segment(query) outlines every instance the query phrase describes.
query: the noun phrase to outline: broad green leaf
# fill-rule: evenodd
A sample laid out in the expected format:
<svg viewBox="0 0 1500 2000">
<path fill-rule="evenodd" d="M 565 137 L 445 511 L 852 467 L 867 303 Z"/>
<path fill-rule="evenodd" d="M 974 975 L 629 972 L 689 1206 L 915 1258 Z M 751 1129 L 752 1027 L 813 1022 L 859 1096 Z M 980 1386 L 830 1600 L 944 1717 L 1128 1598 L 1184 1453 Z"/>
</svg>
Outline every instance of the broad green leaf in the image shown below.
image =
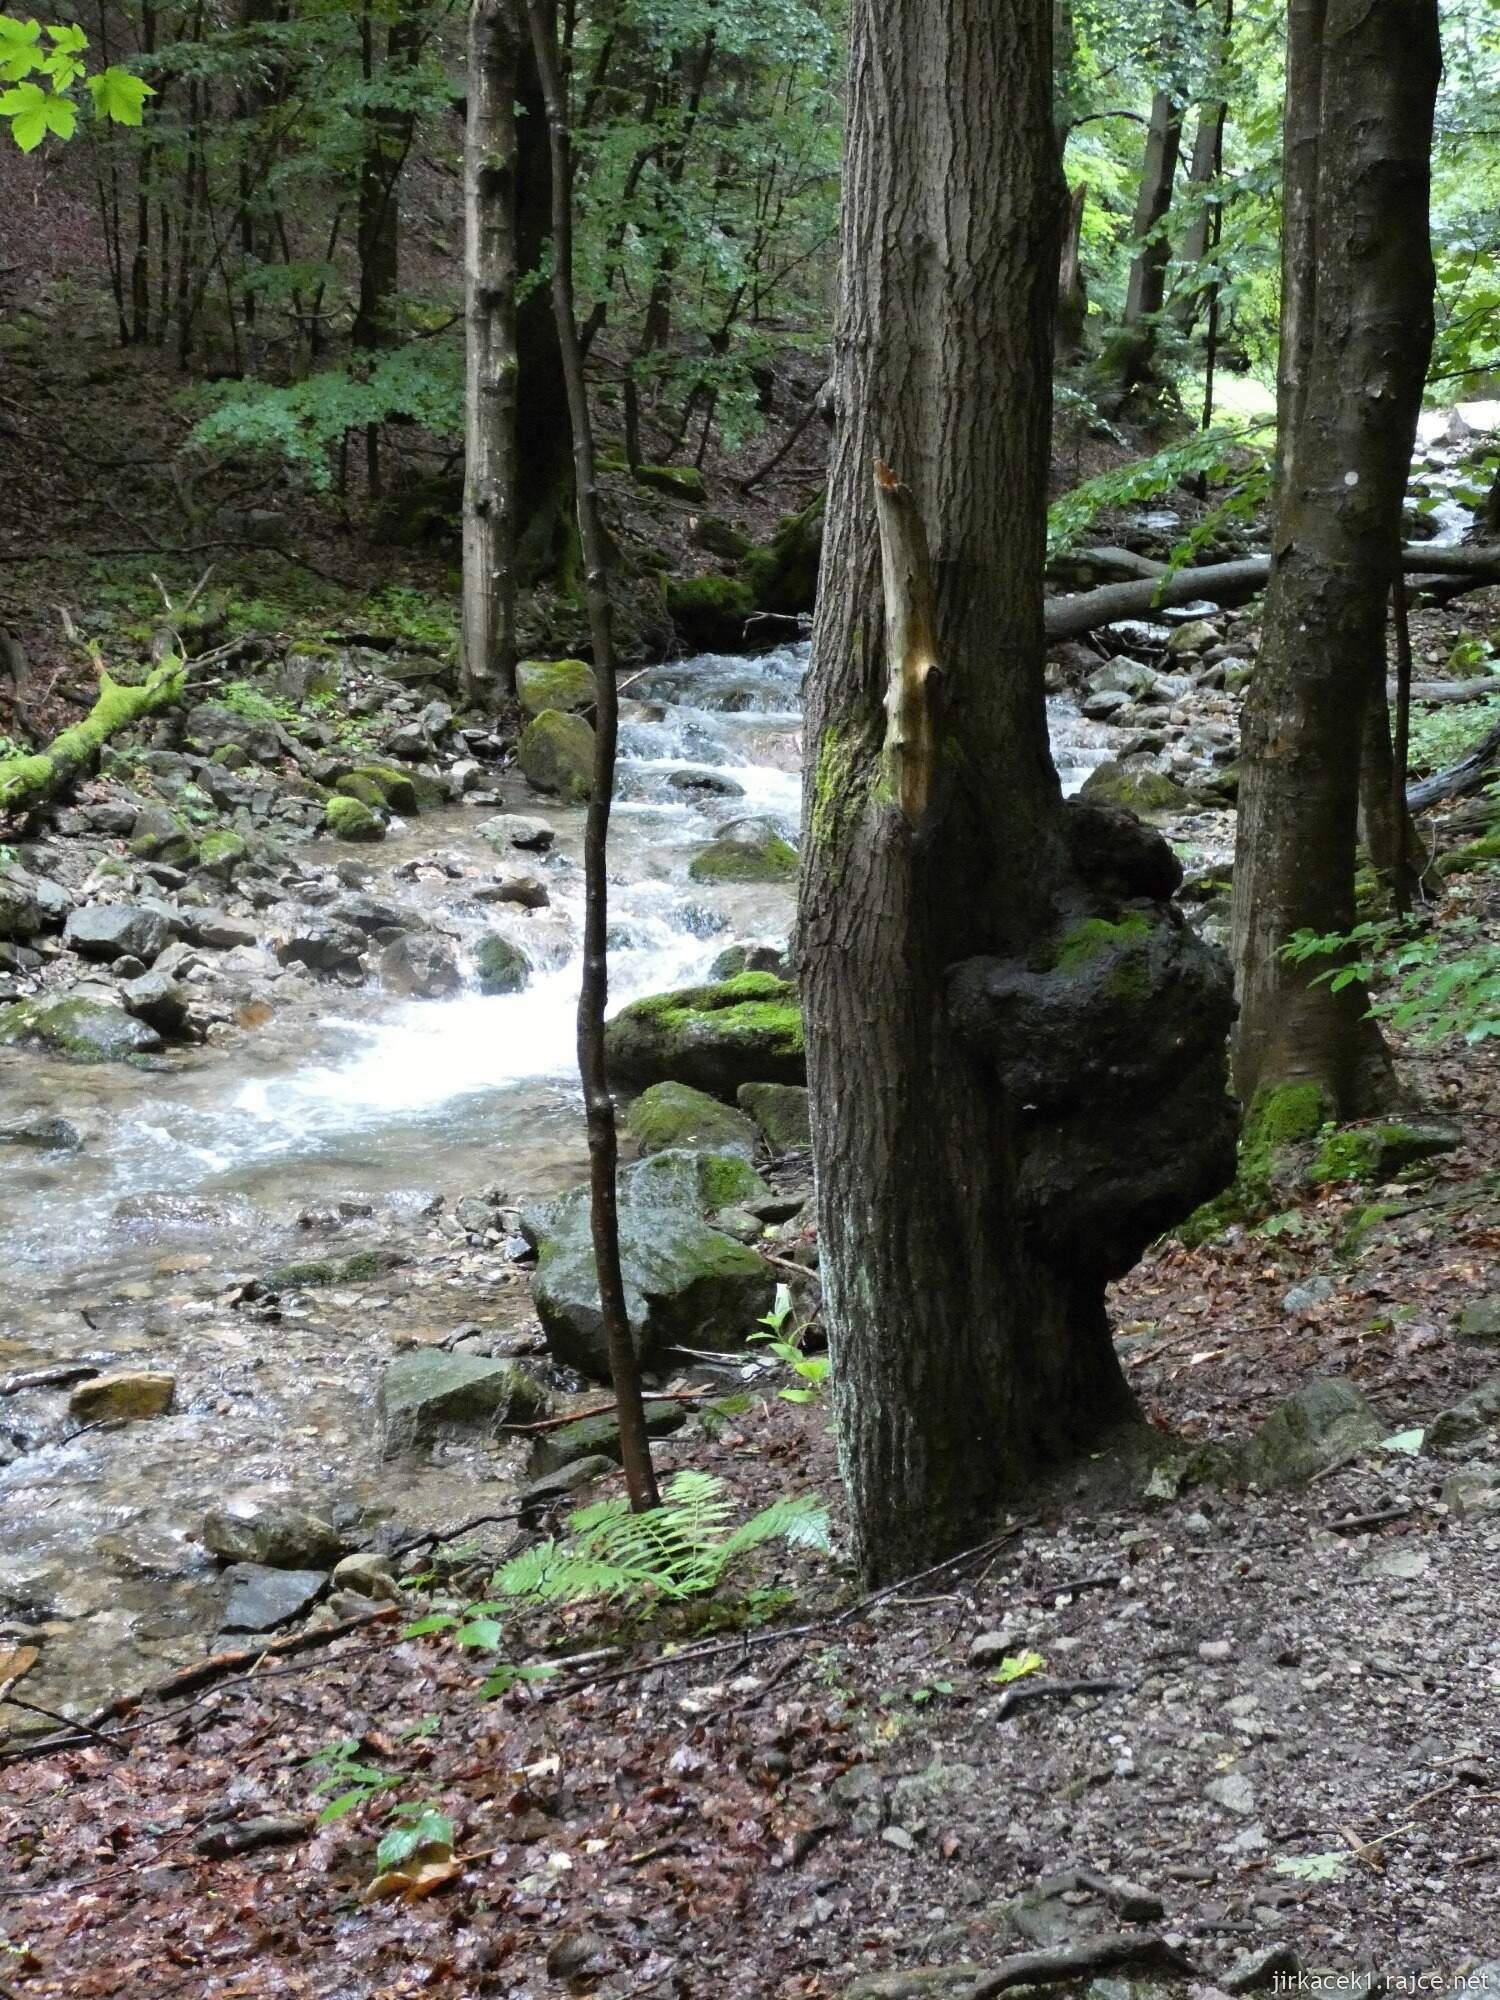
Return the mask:
<svg viewBox="0 0 1500 2000">
<path fill-rule="evenodd" d="M 88 85 L 97 113 L 121 125 L 138 126 L 142 123 L 144 100 L 155 93 L 144 80 L 116 66 L 112 66 L 88 79 Z"/>
<path fill-rule="evenodd" d="M 1047 1664 L 1043 1656 L 1031 1649 L 1023 1649 L 1019 1654 L 1004 1656 L 1000 1668 L 988 1677 L 991 1682 L 998 1685 L 1005 1685 L 1045 1669 Z"/>
</svg>

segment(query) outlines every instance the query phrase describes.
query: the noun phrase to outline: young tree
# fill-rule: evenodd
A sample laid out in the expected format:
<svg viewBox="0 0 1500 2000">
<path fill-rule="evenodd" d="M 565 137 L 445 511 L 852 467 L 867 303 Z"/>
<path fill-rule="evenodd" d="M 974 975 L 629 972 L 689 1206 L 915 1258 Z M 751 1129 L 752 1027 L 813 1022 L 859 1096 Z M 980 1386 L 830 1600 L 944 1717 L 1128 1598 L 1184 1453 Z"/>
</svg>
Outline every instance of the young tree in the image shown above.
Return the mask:
<svg viewBox="0 0 1500 2000">
<path fill-rule="evenodd" d="M 838 428 L 810 683 L 800 948 L 819 1189 L 821 1252 L 840 1442 L 858 1553 L 870 1576 L 889 1579 L 958 1546 L 995 1498 L 1132 1410 L 1104 1316 L 1104 1288 L 1157 1232 L 1229 1177 L 1233 1123 L 1224 1084 L 1228 973 L 1167 906 L 1180 872 L 1166 845 L 1127 815 L 1062 801 L 1049 754 L 1043 688 L 1042 568 L 1049 450 L 1052 325 L 1064 198 L 1051 113 L 1051 0 L 856 0 L 852 8 L 841 292 L 834 375 Z"/>
<path fill-rule="evenodd" d="M 1440 60 L 1436 0 L 1294 0 L 1289 18 L 1284 187 L 1283 276 L 1275 529 L 1259 666 L 1245 710 L 1235 873 L 1234 946 L 1241 1011 L 1235 1038 L 1236 1085 L 1247 1107 L 1283 1084 L 1312 1085 L 1325 1116 L 1362 1116 L 1387 1104 L 1395 1091 L 1389 1059 L 1361 987 L 1316 983 L 1317 965 L 1289 964 L 1281 949 L 1295 931 L 1340 932 L 1352 927 L 1356 817 L 1366 713 L 1385 679 L 1385 611 L 1400 559 L 1401 514 L 1432 334 L 1433 269 L 1428 238 L 1429 157 Z"/>
<path fill-rule="evenodd" d="M 514 104 L 522 26 L 516 14 L 517 0 L 472 0 L 469 17 L 464 164 L 466 353 L 463 530 L 463 654 L 467 697 L 492 707 L 497 696 L 514 697 L 516 658 L 516 419 L 517 397 L 515 195 L 516 140 Z"/>
</svg>

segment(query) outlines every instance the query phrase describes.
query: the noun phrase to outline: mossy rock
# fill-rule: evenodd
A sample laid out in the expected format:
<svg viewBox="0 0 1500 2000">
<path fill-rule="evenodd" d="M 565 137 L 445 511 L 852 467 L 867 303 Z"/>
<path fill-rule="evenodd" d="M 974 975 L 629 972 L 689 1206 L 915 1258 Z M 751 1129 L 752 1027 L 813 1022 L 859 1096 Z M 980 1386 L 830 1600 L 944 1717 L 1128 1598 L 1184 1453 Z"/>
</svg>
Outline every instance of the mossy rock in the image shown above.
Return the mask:
<svg viewBox="0 0 1500 2000">
<path fill-rule="evenodd" d="M 625 1124 L 647 1155 L 673 1148 L 700 1149 L 752 1158 L 757 1148 L 757 1130 L 751 1119 L 706 1093 L 685 1084 L 670 1081 L 653 1085 L 631 1103 L 624 1114 Z"/>
<path fill-rule="evenodd" d="M 1345 1462 L 1384 1436 L 1386 1428 L 1361 1392 L 1343 1377 L 1328 1377 L 1311 1380 L 1281 1404 L 1239 1454 L 1240 1477 L 1268 1489 L 1301 1482 Z"/>
<path fill-rule="evenodd" d="M 517 689 L 522 712 L 530 718 L 550 711 L 577 713 L 594 706 L 596 690 L 592 666 L 580 659 L 534 660 L 519 661 L 517 668 Z"/>
<path fill-rule="evenodd" d="M 1348 1127 L 1325 1133 L 1307 1170 L 1307 1178 L 1313 1185 L 1387 1179 L 1429 1158 L 1454 1150 L 1460 1141 L 1456 1129 L 1436 1121 L 1421 1123 L 1394 1122 Z"/>
<path fill-rule="evenodd" d="M 45 996 L 14 1003 L 0 1010 L 0 1045 L 29 1045 L 76 1062 L 91 1063 L 126 1060 L 161 1050 L 163 1038 L 147 1023 L 115 1007 L 78 997 L 51 998 Z"/>
<path fill-rule="evenodd" d="M 519 742 L 517 758 L 522 773 L 535 790 L 580 804 L 586 803 L 592 792 L 595 743 L 593 729 L 582 716 L 547 709 L 530 721 Z"/>
<path fill-rule="evenodd" d="M 745 574 L 757 609 L 784 616 L 811 614 L 814 607 L 822 553 L 825 495 L 820 492 L 803 510 L 784 519 L 768 546 L 752 551 L 745 564 Z"/>
<path fill-rule="evenodd" d="M 1278 1198 L 1278 1189 L 1295 1184 L 1300 1177 L 1299 1164 L 1305 1157 L 1305 1146 L 1317 1139 L 1330 1118 L 1331 1105 L 1317 1082 L 1305 1081 L 1261 1087 L 1241 1125 L 1236 1178 L 1228 1189 L 1193 1212 L 1173 1233 L 1187 1247 L 1194 1248 L 1214 1239 L 1234 1224 L 1250 1223 L 1269 1213 Z"/>
<path fill-rule="evenodd" d="M 1496 827 L 1475 840 L 1443 856 L 1438 864 L 1439 873 L 1445 877 L 1468 872 L 1481 867 L 1500 862 L 1500 827 Z"/>
<path fill-rule="evenodd" d="M 230 881 L 237 870 L 251 858 L 251 845 L 244 835 L 232 829 L 222 828 L 206 833 L 198 843 L 198 863 L 203 871 L 224 881 Z"/>
<path fill-rule="evenodd" d="M 417 783 L 413 775 L 390 764 L 370 762 L 358 766 L 337 783 L 335 790 L 376 808 L 385 808 L 404 816 L 414 815 L 420 810 Z"/>
<path fill-rule="evenodd" d="M 610 1413 L 581 1418 L 541 1435 L 532 1449 L 531 1472 L 540 1479 L 578 1462 L 601 1457 L 618 1465 L 622 1458 L 618 1417 Z M 683 1404 L 648 1397 L 643 1401 L 647 1436 L 655 1440 L 669 1435 L 686 1423 L 689 1411 Z"/>
<path fill-rule="evenodd" d="M 1144 818 L 1190 810 L 1194 802 L 1187 790 L 1174 779 L 1153 769 L 1128 765 L 1111 760 L 1096 766 L 1078 793 L 1085 800 L 1122 807 Z"/>
<path fill-rule="evenodd" d="M 686 502 L 703 502 L 708 496 L 703 474 L 695 467 L 644 465 L 636 467 L 633 475 L 637 483 Z"/>
<path fill-rule="evenodd" d="M 500 932 L 491 932 L 481 939 L 475 954 L 476 970 L 480 992 L 490 996 L 514 994 L 524 989 L 530 978 L 530 963 L 520 946 Z"/>
<path fill-rule="evenodd" d="M 339 1284 L 357 1284 L 373 1282 L 386 1275 L 405 1261 L 400 1252 L 373 1246 L 355 1252 L 341 1260 L 304 1260 L 280 1266 L 267 1275 L 266 1283 L 273 1290 L 317 1289 Z"/>
<path fill-rule="evenodd" d="M 328 830 L 335 838 L 352 843 L 372 843 L 385 838 L 385 823 L 377 812 L 360 800 L 336 793 L 326 802 L 325 817 Z"/>
<path fill-rule="evenodd" d="M 490 1432 L 502 1424 L 534 1422 L 547 1414 L 551 1402 L 546 1390 L 514 1361 L 426 1349 L 398 1356 L 383 1372 L 377 1401 L 384 1448 L 387 1454 L 429 1441 L 450 1429 Z"/>
<path fill-rule="evenodd" d="M 745 534 L 720 515 L 706 514 L 699 518 L 692 531 L 691 539 L 694 545 L 708 553 L 726 560 L 742 560 L 750 553 L 752 545 Z"/>
<path fill-rule="evenodd" d="M 752 1250 L 709 1225 L 708 1212 L 765 1195 L 766 1188 L 744 1157 L 673 1150 L 659 1152 L 624 1169 L 618 1183 L 621 1262 L 632 1341 L 647 1363 L 674 1346 L 730 1350 L 743 1345 L 773 1301 L 775 1286 L 772 1269 Z M 550 1348 L 559 1359 L 603 1378 L 608 1372 L 608 1350 L 602 1322 L 590 1218 L 591 1190 L 584 1184 L 555 1201 L 522 1212 L 522 1224 L 539 1255 L 532 1295 Z"/>
<path fill-rule="evenodd" d="M 606 1046 L 612 1074 L 622 1081 L 645 1085 L 665 1081 L 679 1081 L 730 1101 L 744 1082 L 806 1083 L 806 1065 L 801 1016 L 794 986 L 770 973 L 746 973 L 718 983 L 651 996 L 626 1006 L 606 1024 Z"/>
<path fill-rule="evenodd" d="M 693 857 L 688 870 L 692 880 L 704 882 L 775 883 L 795 881 L 799 869 L 796 850 L 766 821 L 749 821 L 730 829 Z"/>
<path fill-rule="evenodd" d="M 669 581 L 666 587 L 666 607 L 675 628 L 685 644 L 705 650 L 734 650 L 744 645 L 746 621 L 756 608 L 750 585 L 738 579 L 720 575 L 701 575 Z"/>
<path fill-rule="evenodd" d="M 737 1102 L 754 1121 L 774 1154 L 811 1147 L 810 1095 L 803 1086 L 776 1083 L 756 1082 L 743 1084 L 737 1093 Z"/>
</svg>

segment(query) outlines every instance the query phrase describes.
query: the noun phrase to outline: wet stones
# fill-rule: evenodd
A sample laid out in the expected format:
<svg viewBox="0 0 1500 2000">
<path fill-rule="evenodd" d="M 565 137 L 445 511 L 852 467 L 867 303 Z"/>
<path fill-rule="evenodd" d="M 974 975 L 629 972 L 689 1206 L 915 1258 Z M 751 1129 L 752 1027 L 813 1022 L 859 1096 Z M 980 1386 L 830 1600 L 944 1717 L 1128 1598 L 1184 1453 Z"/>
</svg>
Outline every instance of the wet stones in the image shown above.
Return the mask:
<svg viewBox="0 0 1500 2000">
<path fill-rule="evenodd" d="M 404 933 L 384 948 L 379 960 L 380 977 L 387 989 L 407 997 L 432 999 L 447 997 L 456 992 L 463 981 L 456 955 L 446 942 L 431 933 Z"/>
<path fill-rule="evenodd" d="M 223 1573 L 227 1592 L 223 1621 L 226 1632 L 262 1633 L 289 1623 L 312 1605 L 322 1593 L 328 1580 L 324 1570 L 277 1569 L 250 1563 L 236 1563 Z"/>
<path fill-rule="evenodd" d="M 594 731 L 582 716 L 550 709 L 538 714 L 525 729 L 517 749 L 517 761 L 524 776 L 537 791 L 558 796 L 574 804 L 587 803 L 593 783 Z"/>
<path fill-rule="evenodd" d="M 74 1151 L 82 1147 L 82 1138 L 77 1128 L 61 1117 L 38 1116 L 0 1125 L 0 1145 L 22 1147 L 40 1151 Z"/>
<path fill-rule="evenodd" d="M 100 1375 L 80 1384 L 73 1390 L 69 1400 L 69 1415 L 80 1423 L 108 1421 L 141 1421 L 164 1415 L 171 1410 L 175 1398 L 176 1378 L 169 1373 L 145 1371 L 118 1371 Z"/>
<path fill-rule="evenodd" d="M 480 837 L 502 854 L 512 849 L 530 852 L 545 852 L 554 845 L 555 831 L 547 821 L 536 817 L 511 813 L 501 813 L 483 822 L 477 830 Z"/>
<path fill-rule="evenodd" d="M 751 1118 L 687 1084 L 665 1082 L 651 1086 L 626 1109 L 625 1124 L 647 1155 L 676 1147 L 737 1154 L 750 1160 L 757 1150 L 757 1130 Z"/>
<path fill-rule="evenodd" d="M 284 1501 L 243 1498 L 230 1501 L 206 1513 L 201 1532 L 204 1546 L 220 1560 L 285 1570 L 324 1568 L 337 1562 L 343 1550 L 343 1540 L 331 1523 L 305 1508 Z"/>
<path fill-rule="evenodd" d="M 475 953 L 475 965 L 480 991 L 488 996 L 518 993 L 527 985 L 530 975 L 530 962 L 520 946 L 500 932 L 491 932 L 481 939 Z"/>
<path fill-rule="evenodd" d="M 743 1082 L 806 1083 L 806 1062 L 801 1017 L 794 986 L 773 974 L 747 972 L 714 984 L 656 995 L 629 1004 L 607 1023 L 605 1044 L 613 1076 L 643 1086 L 662 1081 L 678 1081 L 729 1100 Z"/>
<path fill-rule="evenodd" d="M 17 1002 L 0 1009 L 0 1044 L 27 1044 L 76 1062 L 122 1061 L 161 1050 L 162 1038 L 153 1027 L 125 1012 L 120 1005 L 75 993 Z"/>
<path fill-rule="evenodd" d="M 383 1371 L 376 1403 L 387 1455 L 433 1439 L 448 1427 L 489 1432 L 508 1422 L 531 1422 L 548 1413 L 549 1395 L 518 1363 L 426 1349 L 399 1356 Z"/>
<path fill-rule="evenodd" d="M 161 909 L 138 904 L 88 903 L 72 911 L 64 927 L 64 943 L 85 958 L 109 963 L 129 954 L 149 965 L 173 938 L 177 927 Z"/>
<path fill-rule="evenodd" d="M 693 880 L 702 882 L 780 883 L 795 880 L 798 867 L 796 851 L 768 820 L 752 819 L 735 822 L 717 839 L 693 857 L 688 870 Z"/>
</svg>

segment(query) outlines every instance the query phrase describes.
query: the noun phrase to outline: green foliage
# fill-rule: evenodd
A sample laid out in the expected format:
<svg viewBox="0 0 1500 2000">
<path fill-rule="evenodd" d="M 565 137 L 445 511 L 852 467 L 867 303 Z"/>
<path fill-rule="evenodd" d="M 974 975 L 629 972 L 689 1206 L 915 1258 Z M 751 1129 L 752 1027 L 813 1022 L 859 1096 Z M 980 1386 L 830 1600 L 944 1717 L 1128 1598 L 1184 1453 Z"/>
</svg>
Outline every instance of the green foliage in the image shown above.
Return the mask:
<svg viewBox="0 0 1500 2000">
<path fill-rule="evenodd" d="M 83 59 L 89 41 L 76 24 L 49 24 L 44 28 L 35 20 L 0 15 L 0 81 L 11 86 L 0 93 L 0 118 L 8 122 L 13 141 L 24 152 L 32 151 L 49 134 L 64 140 L 71 138 L 77 125 L 77 107 L 69 93 L 80 78 L 84 81 L 98 118 L 127 126 L 141 125 L 145 99 L 155 93 L 147 83 L 117 65 L 87 76 Z"/>
<path fill-rule="evenodd" d="M 1476 702 L 1441 704 L 1414 712 L 1410 734 L 1409 767 L 1416 773 L 1438 771 L 1460 761 L 1500 723 L 1500 695 Z M 1484 660 L 1472 663 L 1481 671 L 1490 666 L 1493 657 L 1486 648 Z"/>
<path fill-rule="evenodd" d="M 811 1321 L 796 1322 L 789 1286 L 778 1283 L 773 1306 L 756 1324 L 763 1330 L 750 1334 L 751 1341 L 761 1343 L 798 1378 L 798 1385 L 778 1389 L 778 1398 L 793 1403 L 807 1403 L 817 1400 L 831 1373 L 831 1363 L 827 1357 L 805 1354 L 804 1344 L 811 1327 Z"/>
<path fill-rule="evenodd" d="M 790 1547 L 828 1551 L 827 1509 L 813 1497 L 781 1498 L 734 1528 L 729 1527 L 732 1505 L 719 1478 L 685 1469 L 666 1483 L 661 1508 L 635 1515 L 623 1499 L 605 1500 L 572 1515 L 566 1538 L 541 1542 L 500 1568 L 491 1585 L 497 1599 L 559 1604 L 679 1601 L 713 1593 L 734 1565 L 755 1548 L 777 1539 Z"/>
<path fill-rule="evenodd" d="M 393 1807 L 390 1814 L 392 1827 L 381 1839 L 376 1851 L 376 1868 L 381 1873 L 401 1868 L 411 1860 L 446 1858 L 452 1853 L 455 1829 L 451 1819 L 430 1802 L 406 1802 Z"/>
<path fill-rule="evenodd" d="M 1282 949 L 1291 962 L 1303 964 L 1331 956 L 1340 962 L 1316 976 L 1336 992 L 1356 982 L 1387 989 L 1371 1002 L 1369 1013 L 1429 1044 L 1457 1035 L 1473 1045 L 1500 1035 L 1500 942 L 1474 917 L 1462 917 L 1434 932 L 1417 935 L 1395 920 L 1363 922 L 1348 933 L 1322 935 L 1300 930 Z"/>
<path fill-rule="evenodd" d="M 1262 458 L 1258 443 L 1264 426 L 1218 426 L 1128 465 L 1109 470 L 1063 494 L 1048 510 L 1047 554 L 1052 558 L 1074 548 L 1100 512 L 1131 506 L 1161 495 L 1190 478 L 1206 478 L 1211 485 L 1220 485 L 1233 473 L 1246 467 L 1246 453 L 1254 453 L 1251 470 L 1259 469 Z"/>
<path fill-rule="evenodd" d="M 400 1787 L 406 1781 L 403 1773 L 381 1769 L 362 1760 L 360 1738 L 351 1737 L 340 1740 L 315 1753 L 307 1760 L 309 1767 L 320 1774 L 313 1789 L 315 1798 L 331 1792 L 335 1795 L 323 1806 L 318 1819 L 318 1825 L 330 1824 L 385 1793 Z"/>
</svg>

